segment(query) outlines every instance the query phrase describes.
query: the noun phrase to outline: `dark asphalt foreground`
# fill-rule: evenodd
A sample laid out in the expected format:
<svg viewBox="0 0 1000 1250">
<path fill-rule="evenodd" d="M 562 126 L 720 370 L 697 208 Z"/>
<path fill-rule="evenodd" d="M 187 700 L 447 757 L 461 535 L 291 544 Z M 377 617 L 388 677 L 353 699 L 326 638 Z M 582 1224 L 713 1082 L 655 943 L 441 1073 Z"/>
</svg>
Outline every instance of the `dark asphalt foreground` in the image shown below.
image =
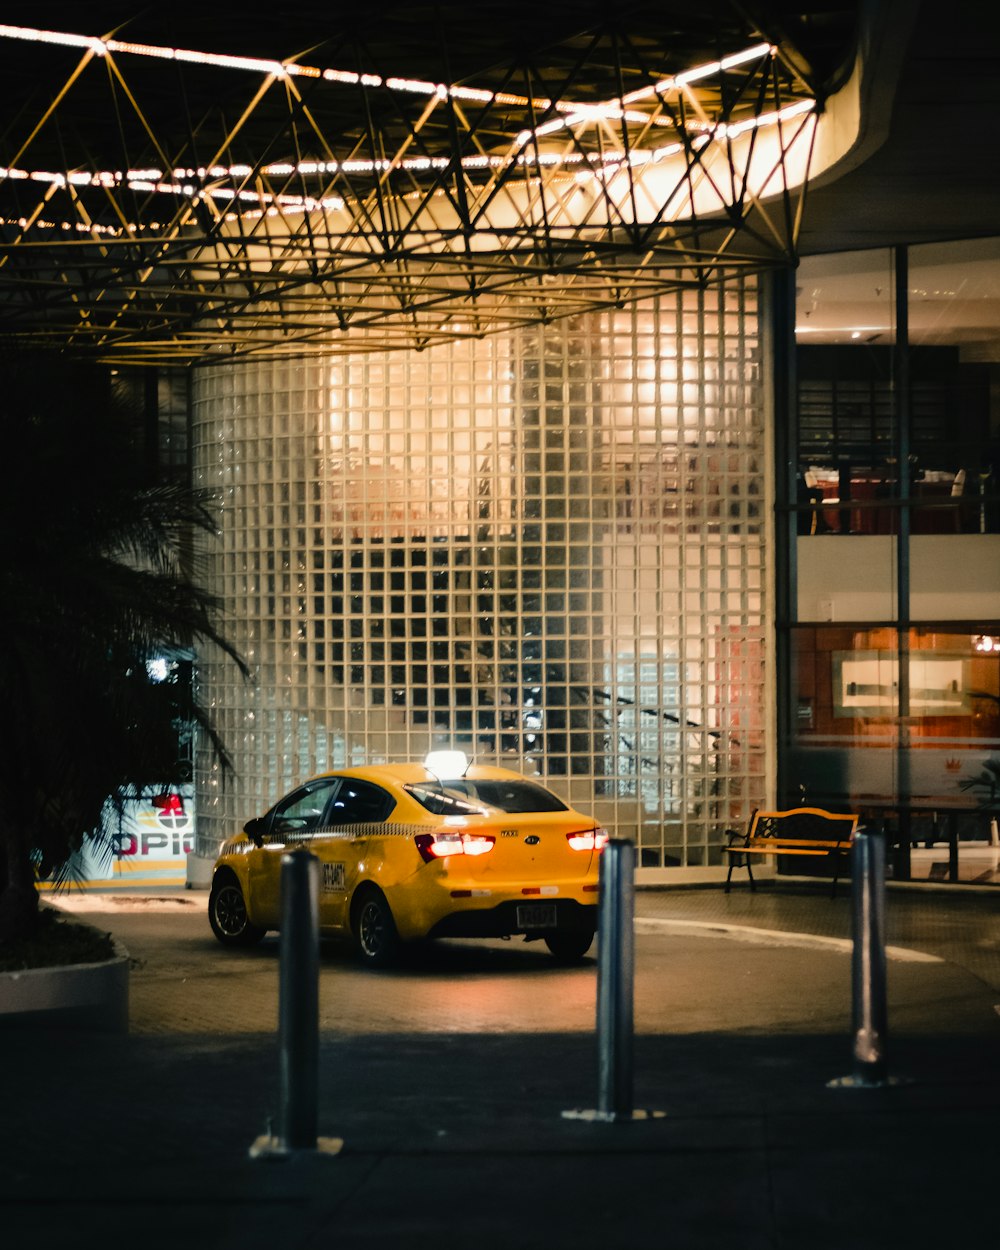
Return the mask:
<svg viewBox="0 0 1000 1250">
<path fill-rule="evenodd" d="M 850 1072 L 850 957 L 833 942 L 849 932 L 849 902 L 780 884 L 750 895 L 709 890 L 639 892 L 634 1105 L 667 1114 L 644 1122 L 607 1124 L 565 1119 L 562 1111 L 594 1106 L 598 1084 L 592 1010 L 596 963 L 558 971 L 538 949 L 517 944 L 442 944 L 389 974 L 362 973 L 339 949 L 322 952 L 319 1134 L 344 1139 L 339 1155 L 300 1154 L 287 1161 L 250 1160 L 248 1147 L 265 1130 L 276 1092 L 276 941 L 231 959 L 207 935 L 202 896 L 86 902 L 87 920 L 118 935 L 134 956 L 130 1036 L 0 1029 L 3 1093 L 0 1147 L 0 1245 L 6 1250 L 67 1245 L 220 1248 L 405 1247 L 512 1248 L 669 1246 L 799 1250 L 995 1245 L 1000 1154 L 1000 894 L 890 893 L 889 938 L 937 960 L 915 960 L 900 949 L 889 963 L 889 1073 L 911 1081 L 878 1090 L 830 1089 L 826 1082 Z"/>
</svg>

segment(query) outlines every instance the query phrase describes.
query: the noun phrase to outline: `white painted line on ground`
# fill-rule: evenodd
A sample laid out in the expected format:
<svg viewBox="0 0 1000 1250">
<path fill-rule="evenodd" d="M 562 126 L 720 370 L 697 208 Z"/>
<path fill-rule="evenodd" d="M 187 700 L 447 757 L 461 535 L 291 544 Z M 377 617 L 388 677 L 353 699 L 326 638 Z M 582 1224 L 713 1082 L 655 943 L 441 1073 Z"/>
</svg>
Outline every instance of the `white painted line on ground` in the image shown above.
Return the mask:
<svg viewBox="0 0 1000 1250">
<path fill-rule="evenodd" d="M 853 947 L 853 940 L 716 922 L 705 922 L 649 918 L 637 918 L 634 923 L 636 933 L 654 934 L 667 932 L 684 933 L 693 936 L 716 937 L 765 945 L 789 945 L 801 947 L 816 947 L 849 954 Z M 886 958 L 906 962 L 944 963 L 942 958 L 923 952 L 896 946 L 886 946 Z"/>
<path fill-rule="evenodd" d="M 725 938 L 763 945 L 784 945 L 819 948 L 850 954 L 853 945 L 852 940 L 825 936 L 717 922 L 637 917 L 634 922 L 635 933 L 660 934 L 669 932 L 694 936 Z M 72 892 L 46 895 L 44 901 L 60 909 L 72 912 L 108 913 L 118 910 L 140 912 L 177 912 L 192 908 L 203 909 L 208 893 L 206 889 L 169 895 L 157 895 Z M 886 946 L 886 958 L 906 962 L 942 963 L 946 961 L 937 956 L 903 947 Z"/>
</svg>

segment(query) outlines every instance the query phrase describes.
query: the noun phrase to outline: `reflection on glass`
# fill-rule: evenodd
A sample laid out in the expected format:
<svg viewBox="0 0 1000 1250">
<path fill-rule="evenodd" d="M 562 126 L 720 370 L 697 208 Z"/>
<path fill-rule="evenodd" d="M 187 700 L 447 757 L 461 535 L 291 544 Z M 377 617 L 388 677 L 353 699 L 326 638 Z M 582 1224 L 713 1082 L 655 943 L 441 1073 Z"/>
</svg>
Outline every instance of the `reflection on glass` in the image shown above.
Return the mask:
<svg viewBox="0 0 1000 1250">
<path fill-rule="evenodd" d="M 914 395 L 913 442 L 917 466 L 913 527 L 915 533 L 997 533 L 1000 459 L 1000 239 L 987 239 L 915 247 L 910 250 L 910 340 L 934 367 L 934 390 Z"/>
<path fill-rule="evenodd" d="M 909 424 L 906 487 L 897 462 L 898 420 L 894 390 L 894 281 L 891 252 L 884 250 L 805 259 L 798 272 L 796 321 L 798 404 L 795 459 L 799 534 L 899 532 L 899 500 L 905 494 L 911 506 L 910 528 L 913 534 L 996 533 L 1000 525 L 1000 240 L 990 239 L 913 247 L 909 250 L 908 313 Z"/>
<path fill-rule="evenodd" d="M 977 796 L 975 783 L 1000 757 L 1000 652 L 977 649 L 979 635 L 926 629 L 910 630 L 907 655 L 898 653 L 896 632 L 887 628 L 851 629 L 828 627 L 793 630 L 793 725 L 788 757 L 794 776 L 811 802 L 850 809 L 904 803 L 915 809 L 976 809 L 984 795 Z M 904 696 L 910 706 L 903 736 L 898 713 Z M 900 685 L 901 666 L 908 679 L 905 693 Z"/>
<path fill-rule="evenodd" d="M 796 275 L 796 326 L 798 389 L 796 472 L 799 533 L 894 533 L 894 511 L 884 505 L 897 494 L 896 441 L 892 346 L 895 339 L 892 256 L 888 250 L 804 259 Z"/>
</svg>

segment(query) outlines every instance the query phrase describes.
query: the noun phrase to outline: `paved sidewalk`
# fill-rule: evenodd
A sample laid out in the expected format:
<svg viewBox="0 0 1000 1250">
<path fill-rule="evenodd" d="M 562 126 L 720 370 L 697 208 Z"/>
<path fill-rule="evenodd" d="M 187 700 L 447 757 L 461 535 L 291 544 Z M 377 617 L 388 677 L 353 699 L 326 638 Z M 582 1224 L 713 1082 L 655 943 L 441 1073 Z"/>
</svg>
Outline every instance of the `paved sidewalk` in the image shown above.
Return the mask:
<svg viewBox="0 0 1000 1250">
<path fill-rule="evenodd" d="M 522 984 L 522 1002 L 572 1026 L 534 1028 L 508 1003 L 511 1025 L 436 1029 L 322 1027 L 318 1131 L 344 1140 L 335 1157 L 306 1153 L 285 1162 L 250 1160 L 249 1145 L 263 1131 L 276 1073 L 276 1042 L 270 1013 L 254 1031 L 227 1029 L 225 1005 L 260 978 L 274 976 L 273 950 L 250 969 L 210 955 L 200 897 L 174 900 L 175 924 L 208 975 L 169 953 L 183 945 L 156 938 L 156 923 L 124 919 L 156 901 L 94 914 L 95 922 L 130 928 L 146 957 L 135 976 L 132 1035 L 125 1037 L 0 1029 L 4 1125 L 0 1145 L 0 1225 L 4 1247 L 141 1245 L 283 1250 L 335 1247 L 610 1248 L 656 1245 L 774 1250 L 856 1250 L 993 1244 L 997 1222 L 992 1199 L 1000 1118 L 1000 997 L 987 972 L 997 956 L 997 902 L 935 892 L 889 902 L 890 938 L 938 959 L 891 964 L 892 1071 L 912 1082 L 874 1090 L 830 1089 L 827 1082 L 851 1068 L 842 1011 L 811 1012 L 808 997 L 841 980 L 850 962 L 835 943 L 849 932 L 849 902 L 781 885 L 750 895 L 717 890 L 640 891 L 637 1008 L 654 1027 L 637 1030 L 634 1049 L 634 1105 L 666 1114 L 643 1122 L 606 1124 L 567 1119 L 597 1088 L 597 1049 L 573 1002 L 547 1002 L 544 993 L 592 995 L 593 967 L 565 980 L 501 950 L 502 973 L 458 956 L 398 977 L 359 976 L 336 954 L 324 960 L 324 974 L 375 1009 L 405 989 L 459 1018 L 466 989 Z M 170 994 L 202 1014 L 169 1032 L 145 1031 Z M 755 1028 L 755 1011 L 782 1010 L 790 997 L 800 1000 L 787 1028 Z M 761 929 L 832 939 L 832 946 L 787 946 Z M 697 1027 L 674 1030 L 657 1011 L 665 998 L 675 1018 L 686 1005 Z"/>
</svg>

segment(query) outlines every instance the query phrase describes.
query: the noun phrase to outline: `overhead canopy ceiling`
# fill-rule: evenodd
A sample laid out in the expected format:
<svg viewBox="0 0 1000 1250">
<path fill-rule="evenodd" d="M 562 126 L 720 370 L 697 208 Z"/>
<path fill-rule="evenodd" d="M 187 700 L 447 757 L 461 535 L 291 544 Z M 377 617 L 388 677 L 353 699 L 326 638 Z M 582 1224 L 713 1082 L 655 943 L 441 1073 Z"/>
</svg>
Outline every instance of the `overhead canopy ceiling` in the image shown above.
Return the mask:
<svg viewBox="0 0 1000 1250">
<path fill-rule="evenodd" d="M 853 5 L 766 5 L 764 16 L 728 0 L 709 5 L 554 3 L 359 5 L 347 20 L 339 7 L 306 3 L 266 22 L 230 8 L 179 1 L 134 12 L 133 4 L 26 4 L 0 28 L 0 63 L 5 89 L 0 145 L 0 335 L 123 363 L 183 363 L 237 354 L 411 348 L 629 301 L 651 290 L 713 281 L 721 271 L 751 271 L 792 260 L 802 222 L 802 191 L 812 150 L 816 104 L 851 52 Z"/>
</svg>

